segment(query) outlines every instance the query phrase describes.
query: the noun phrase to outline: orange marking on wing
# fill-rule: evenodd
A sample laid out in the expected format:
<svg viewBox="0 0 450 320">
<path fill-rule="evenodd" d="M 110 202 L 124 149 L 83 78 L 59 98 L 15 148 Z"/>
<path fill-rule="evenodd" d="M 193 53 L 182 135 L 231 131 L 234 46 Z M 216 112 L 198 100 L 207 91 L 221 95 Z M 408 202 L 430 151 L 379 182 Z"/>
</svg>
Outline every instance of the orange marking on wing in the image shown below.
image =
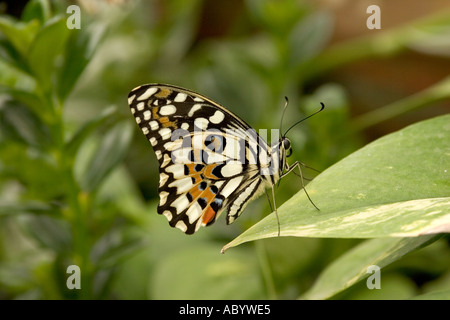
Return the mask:
<svg viewBox="0 0 450 320">
<path fill-rule="evenodd" d="M 200 172 L 195 171 L 195 168 L 196 164 L 194 163 L 187 163 L 189 164 L 185 164 L 188 168 L 189 173 L 188 176 L 200 175 L 201 174 L 201 170 Z"/>
<path fill-rule="evenodd" d="M 200 198 L 205 198 L 207 205 L 204 209 L 202 215 L 202 224 L 205 225 L 213 220 L 217 213 L 211 206 L 211 203 L 215 200 L 216 194 L 211 191 L 209 183 L 206 189 L 202 190 L 199 188 L 200 184 L 203 180 L 207 172 L 214 179 L 218 179 L 211 172 L 215 167 L 217 165 L 211 165 L 205 166 L 199 173 L 195 169 L 196 163 L 190 163 L 188 164 L 184 164 L 188 167 L 189 175 L 193 180 L 194 185 L 188 192 L 192 197 L 192 202 L 193 202 Z"/>
<path fill-rule="evenodd" d="M 204 173 L 203 173 L 206 178 L 216 180 L 219 178 L 212 173 L 212 172 L 216 167 L 219 164 L 213 164 L 215 163 L 207 165 L 204 169 Z"/>
<path fill-rule="evenodd" d="M 208 206 L 214 199 L 215 197 L 215 194 L 211 191 L 209 186 L 204 190 L 203 191 L 201 197 L 202 195 L 202 197 L 207 199 Z"/>
<path fill-rule="evenodd" d="M 191 195 L 193 199 L 194 202 L 198 197 L 200 197 L 204 190 L 200 190 L 198 186 L 199 184 L 198 182 L 197 185 L 196 185 L 189 190 L 189 192 Z"/>
<path fill-rule="evenodd" d="M 152 119 L 159 120 L 159 118 L 160 118 L 158 114 L 159 108 L 159 107 L 154 106 L 151 108 L 152 114 Z"/>
<path fill-rule="evenodd" d="M 154 107 L 153 104 L 153 102 L 156 100 L 151 98 L 147 101 L 147 105 L 150 109 Z"/>
<path fill-rule="evenodd" d="M 159 89 L 161 90 L 154 95 L 158 98 L 166 98 L 171 94 L 171 90 L 170 90 L 166 88 L 161 88 Z"/>
<path fill-rule="evenodd" d="M 202 198 L 206 198 L 207 202 L 207 205 L 203 211 L 202 218 L 202 223 L 205 224 L 209 223 L 215 217 L 216 213 L 212 207 L 211 208 L 211 204 L 214 200 L 216 196 L 210 189 L 209 187 L 205 189 L 201 195 Z"/>
<path fill-rule="evenodd" d="M 206 225 L 207 224 L 212 221 L 216 214 L 216 213 L 212 207 L 208 205 L 205 209 L 205 211 L 202 216 L 202 224 Z"/>
<path fill-rule="evenodd" d="M 162 125 L 164 127 L 172 127 L 173 129 L 177 129 L 177 124 L 176 126 L 175 122 L 170 121 L 168 117 L 161 117 L 160 116 L 159 121 Z"/>
</svg>

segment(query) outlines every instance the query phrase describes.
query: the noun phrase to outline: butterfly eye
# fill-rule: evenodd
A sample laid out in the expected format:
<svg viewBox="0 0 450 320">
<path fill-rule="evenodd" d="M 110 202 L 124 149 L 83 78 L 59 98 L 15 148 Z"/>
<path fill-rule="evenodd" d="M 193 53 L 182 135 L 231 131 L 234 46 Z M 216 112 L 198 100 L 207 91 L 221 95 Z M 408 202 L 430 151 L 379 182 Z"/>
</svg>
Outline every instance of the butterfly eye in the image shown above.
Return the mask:
<svg viewBox="0 0 450 320">
<path fill-rule="evenodd" d="M 286 157 L 290 157 L 292 153 L 292 150 L 290 140 L 286 138 L 284 138 L 282 142 L 283 144 L 283 146 L 286 152 Z"/>
</svg>

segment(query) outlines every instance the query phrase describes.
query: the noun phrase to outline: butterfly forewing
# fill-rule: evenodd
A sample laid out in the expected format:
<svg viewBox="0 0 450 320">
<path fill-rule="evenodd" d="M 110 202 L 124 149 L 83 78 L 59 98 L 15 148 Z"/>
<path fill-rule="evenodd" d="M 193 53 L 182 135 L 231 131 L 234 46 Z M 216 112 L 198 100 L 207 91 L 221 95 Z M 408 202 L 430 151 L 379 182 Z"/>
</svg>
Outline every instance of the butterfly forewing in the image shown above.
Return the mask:
<svg viewBox="0 0 450 320">
<path fill-rule="evenodd" d="M 131 110 L 140 128 L 151 144 L 159 162 L 160 179 L 159 186 L 160 201 L 157 212 L 166 216 L 171 226 L 176 227 L 189 234 L 198 230 L 201 225 L 210 225 L 223 210 L 228 209 L 227 223 L 233 222 L 240 214 L 249 201 L 264 190 L 264 184 L 268 182 L 260 175 L 261 155 L 270 155 L 270 148 L 262 138 L 241 119 L 220 105 L 203 96 L 188 90 L 173 86 L 165 85 L 152 84 L 140 86 L 131 91 L 128 100 Z"/>
</svg>

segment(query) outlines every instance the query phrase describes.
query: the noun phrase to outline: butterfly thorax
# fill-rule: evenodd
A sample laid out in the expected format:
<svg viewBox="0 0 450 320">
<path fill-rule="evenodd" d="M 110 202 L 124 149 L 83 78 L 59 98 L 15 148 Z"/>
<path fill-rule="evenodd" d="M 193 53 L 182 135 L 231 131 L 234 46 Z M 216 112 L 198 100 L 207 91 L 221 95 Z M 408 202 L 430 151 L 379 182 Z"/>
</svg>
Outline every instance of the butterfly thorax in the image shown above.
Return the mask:
<svg viewBox="0 0 450 320">
<path fill-rule="evenodd" d="M 273 170 L 270 171 L 270 174 L 273 175 L 272 181 L 274 181 L 273 185 L 278 181 L 285 171 L 289 169 L 289 165 L 287 159 L 292 153 L 291 144 L 289 139 L 285 137 L 281 137 L 277 142 L 272 145 L 271 150 L 271 159 Z"/>
</svg>

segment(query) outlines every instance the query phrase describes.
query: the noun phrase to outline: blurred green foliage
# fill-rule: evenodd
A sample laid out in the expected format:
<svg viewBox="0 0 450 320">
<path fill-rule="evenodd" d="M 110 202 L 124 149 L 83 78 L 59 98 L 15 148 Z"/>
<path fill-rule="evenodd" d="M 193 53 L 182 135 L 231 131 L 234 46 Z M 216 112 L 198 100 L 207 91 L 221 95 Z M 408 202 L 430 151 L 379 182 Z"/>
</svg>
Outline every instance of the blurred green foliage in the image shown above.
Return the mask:
<svg viewBox="0 0 450 320">
<path fill-rule="evenodd" d="M 0 299 L 291 299 L 303 296 L 319 278 L 316 288 L 321 286 L 335 260 L 358 266 L 355 253 L 371 243 L 353 239 L 285 238 L 261 240 L 232 249 L 222 256 L 220 247 L 271 211 L 265 199 L 254 201 L 237 223 L 226 227 L 222 219 L 191 237 L 169 227 L 165 218 L 156 214 L 158 174 L 157 162 L 146 139 L 139 134 L 128 108 L 126 98 L 129 91 L 140 84 L 154 82 L 174 84 L 193 89 L 222 103 L 257 128 L 278 128 L 285 95 L 291 99 L 284 126 L 316 110 L 324 101 L 327 110 L 289 133 L 295 151 L 292 157 L 322 170 L 364 145 L 363 129 L 386 120 L 384 116 L 351 119 L 347 88 L 337 83 L 320 82 L 321 77 L 333 68 L 365 58 L 394 56 L 410 47 L 419 47 L 431 39 L 449 37 L 450 15 L 448 11 L 415 24 L 327 48 L 333 29 L 333 15 L 302 1 L 247 0 L 232 2 L 239 5 L 215 37 L 202 34 L 200 24 L 206 8 L 211 8 L 211 1 L 127 1 L 119 5 L 98 1 L 93 6 L 81 7 L 81 30 L 66 27 L 68 1 L 31 0 L 19 19 L 4 15 L 0 19 Z M 408 248 L 401 256 L 391 248 L 389 259 L 383 260 L 382 290 L 368 290 L 363 281 L 349 287 L 344 284 L 335 286 L 320 298 L 409 298 L 422 294 L 426 297 L 450 297 L 450 249 L 447 240 L 434 238 Z M 448 79 L 390 108 L 390 118 L 450 97 Z M 298 178 L 293 176 L 282 181 L 277 193 L 277 203 L 282 203 L 301 188 Z M 81 290 L 69 290 L 66 285 L 68 266 L 74 264 L 81 268 Z M 307 177 L 312 178 L 315 172 L 306 170 Z"/>
</svg>

